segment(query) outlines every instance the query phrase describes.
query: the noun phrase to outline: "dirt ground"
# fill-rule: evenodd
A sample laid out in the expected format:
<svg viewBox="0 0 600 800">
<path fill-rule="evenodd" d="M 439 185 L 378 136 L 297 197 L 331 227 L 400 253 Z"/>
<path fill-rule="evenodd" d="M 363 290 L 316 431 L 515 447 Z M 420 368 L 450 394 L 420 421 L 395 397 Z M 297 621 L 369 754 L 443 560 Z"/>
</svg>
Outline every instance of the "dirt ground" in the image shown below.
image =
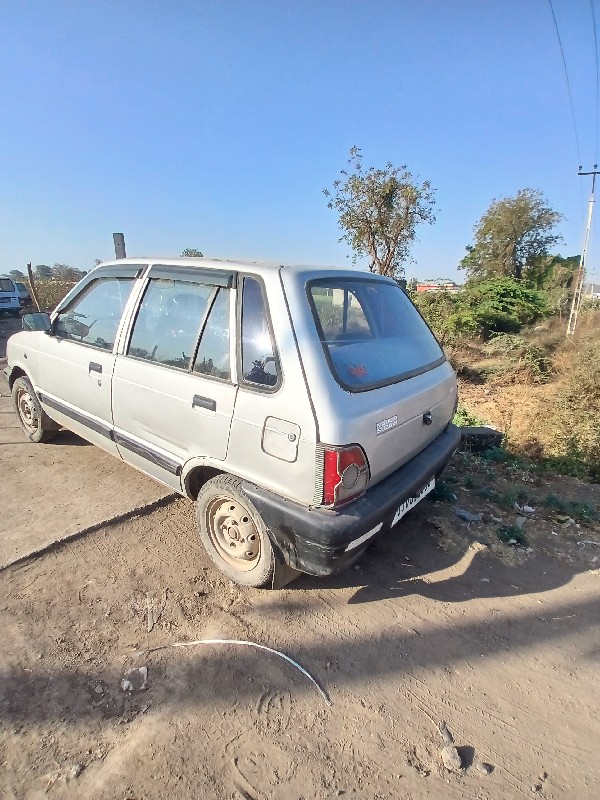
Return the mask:
<svg viewBox="0 0 600 800">
<path fill-rule="evenodd" d="M 0 521 L 0 567 L 5 566 L 60 539 L 75 535 L 81 531 L 104 523 L 109 519 L 122 517 L 173 496 L 169 489 L 151 480 L 73 434 L 64 431 L 53 444 L 35 445 L 26 439 L 16 419 L 8 385 L 2 372 L 6 363 L 5 355 L 7 336 L 21 328 L 21 321 L 0 316 L 0 486 L 2 490 L 2 517 Z"/>
<path fill-rule="evenodd" d="M 193 505 L 184 499 L 97 527 L 86 535 L 0 571 L 0 797 L 7 800 L 68 799 L 144 800 L 186 798 L 303 800 L 337 798 L 469 798 L 501 800 L 523 797 L 592 799 L 600 796 L 597 744 L 600 740 L 599 695 L 600 528 L 598 522 L 572 518 L 543 504 L 546 497 L 560 497 L 598 509 L 599 487 L 565 479 L 548 480 L 460 453 L 445 476 L 438 498 L 427 499 L 366 554 L 358 567 L 329 580 L 304 577 L 276 592 L 237 588 L 213 569 L 194 531 Z M 200 639 L 251 641 L 281 651 L 301 665 L 321 686 L 331 705 L 295 666 L 271 653 L 241 645 L 215 644 L 176 648 L 171 645 Z M 441 720 L 454 737 L 463 767 L 450 773 L 442 764 Z M 499 527 L 522 530 L 528 540 L 521 547 L 501 542 L 495 534 Z M 536 511 L 517 512 L 506 500 L 517 486 L 520 502 Z M 54 489 L 39 489 L 50 517 L 54 512 Z M 21 481 L 35 480 L 37 468 L 33 458 Z M 4 515 L 0 519 L 0 537 L 10 535 Z M 482 519 L 465 521 L 463 511 Z M 72 484 L 72 503 L 81 490 Z"/>
</svg>

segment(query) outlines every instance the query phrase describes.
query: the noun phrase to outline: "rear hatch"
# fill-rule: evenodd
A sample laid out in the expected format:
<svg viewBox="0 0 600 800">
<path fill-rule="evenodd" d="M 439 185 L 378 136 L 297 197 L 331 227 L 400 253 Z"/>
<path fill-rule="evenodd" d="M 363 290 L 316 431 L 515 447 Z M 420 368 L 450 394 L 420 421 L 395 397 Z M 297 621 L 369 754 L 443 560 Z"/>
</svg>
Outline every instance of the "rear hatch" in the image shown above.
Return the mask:
<svg viewBox="0 0 600 800">
<path fill-rule="evenodd" d="M 393 280 L 360 275 L 356 277 L 331 276 L 308 281 L 307 290 L 324 356 L 336 385 L 329 393 L 329 403 L 314 396 L 318 411 L 321 442 L 333 445 L 359 444 L 366 453 L 371 475 L 371 484 L 380 480 L 401 466 L 439 436 L 453 416 L 456 398 L 456 377 L 434 336 L 406 295 Z"/>
</svg>

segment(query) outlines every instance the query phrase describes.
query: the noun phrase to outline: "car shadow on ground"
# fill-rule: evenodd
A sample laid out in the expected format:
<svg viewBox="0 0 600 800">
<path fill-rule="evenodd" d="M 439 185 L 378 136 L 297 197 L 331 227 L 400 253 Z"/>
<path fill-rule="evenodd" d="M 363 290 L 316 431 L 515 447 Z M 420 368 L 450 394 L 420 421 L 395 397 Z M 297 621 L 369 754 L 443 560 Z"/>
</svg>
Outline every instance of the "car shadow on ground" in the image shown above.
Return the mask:
<svg viewBox="0 0 600 800">
<path fill-rule="evenodd" d="M 66 429 L 62 429 L 51 441 L 52 446 L 60 445 L 61 446 L 94 446 L 89 442 L 76 434 Z"/>
<path fill-rule="evenodd" d="M 356 588 L 348 604 L 367 603 L 416 595 L 446 603 L 458 603 L 471 600 L 535 594 L 551 590 L 567 584 L 575 575 L 586 570 L 584 564 L 563 562 L 534 547 L 531 552 L 506 548 L 506 559 L 499 557 L 465 525 L 461 527 L 460 545 L 447 550 L 441 533 L 428 519 L 432 506 L 424 504 L 422 508 L 414 511 L 400 524 L 370 547 L 355 566 L 336 576 L 324 577 L 301 576 L 290 586 L 307 591 Z"/>
<path fill-rule="evenodd" d="M 26 721 L 72 721 L 89 718 L 99 721 L 128 714 L 144 713 L 150 700 L 169 709 L 213 708 L 215 701 L 256 700 L 257 684 L 247 676 L 278 675 L 298 693 L 317 698 L 315 686 L 296 670 L 265 659 L 265 654 L 246 647 L 243 652 L 230 645 L 222 647 L 212 645 L 191 648 L 183 659 L 167 646 L 159 656 L 143 650 L 131 655 L 130 663 L 147 665 L 151 676 L 147 691 L 141 695 L 124 693 L 120 684 L 127 667 L 115 660 L 101 664 L 63 664 L 59 652 L 49 653 L 26 669 L 20 664 L 7 665 L 0 669 L 0 722 L 16 724 Z M 552 616 L 544 616 L 532 609 L 527 613 L 511 614 L 479 620 L 457 618 L 451 625 L 429 626 L 422 632 L 396 624 L 382 627 L 375 638 L 367 631 L 355 632 L 350 641 L 317 639 L 298 645 L 302 663 L 312 665 L 311 672 L 319 684 L 328 675 L 329 685 L 353 687 L 367 675 L 370 682 L 391 677 L 399 683 L 416 668 L 420 670 L 448 668 L 455 664 L 476 664 L 478 659 L 512 655 L 576 636 L 591 637 L 597 626 L 598 603 L 579 598 L 575 601 L 552 605 Z M 294 601 L 285 605 L 288 616 L 294 613 Z M 64 632 L 59 641 L 64 644 L 69 636 Z M 466 760 L 472 754 L 465 750 Z"/>
</svg>

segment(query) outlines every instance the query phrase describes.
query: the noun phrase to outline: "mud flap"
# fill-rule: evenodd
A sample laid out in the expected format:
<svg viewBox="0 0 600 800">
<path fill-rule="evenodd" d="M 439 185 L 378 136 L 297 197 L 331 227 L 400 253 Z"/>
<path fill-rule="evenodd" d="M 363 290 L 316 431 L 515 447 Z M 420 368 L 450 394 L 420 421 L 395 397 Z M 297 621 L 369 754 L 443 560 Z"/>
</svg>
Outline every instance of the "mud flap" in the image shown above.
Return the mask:
<svg viewBox="0 0 600 800">
<path fill-rule="evenodd" d="M 303 574 L 302 572 L 295 569 L 286 564 L 281 555 L 276 550 L 274 553 L 274 564 L 273 575 L 271 585 L 271 589 L 281 589 Z"/>
</svg>

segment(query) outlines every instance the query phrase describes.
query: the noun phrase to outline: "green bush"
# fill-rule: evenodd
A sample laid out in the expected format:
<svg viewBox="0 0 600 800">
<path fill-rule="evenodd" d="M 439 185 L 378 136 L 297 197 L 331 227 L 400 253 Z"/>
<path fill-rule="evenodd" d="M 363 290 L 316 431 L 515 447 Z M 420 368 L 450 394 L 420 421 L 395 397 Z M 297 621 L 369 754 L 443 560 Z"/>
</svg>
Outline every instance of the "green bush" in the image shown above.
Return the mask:
<svg viewBox="0 0 600 800">
<path fill-rule="evenodd" d="M 486 425 L 486 422 L 469 411 L 466 406 L 459 404 L 457 410 L 453 419 L 453 423 L 459 427 L 481 427 Z"/>
<path fill-rule="evenodd" d="M 443 346 L 456 343 L 476 337 L 486 340 L 494 333 L 518 333 L 524 325 L 534 322 L 548 314 L 550 309 L 544 292 L 529 287 L 523 283 L 512 278 L 493 278 L 466 286 L 463 291 L 455 294 L 444 292 L 430 292 L 416 297 L 416 304 Z"/>
</svg>

